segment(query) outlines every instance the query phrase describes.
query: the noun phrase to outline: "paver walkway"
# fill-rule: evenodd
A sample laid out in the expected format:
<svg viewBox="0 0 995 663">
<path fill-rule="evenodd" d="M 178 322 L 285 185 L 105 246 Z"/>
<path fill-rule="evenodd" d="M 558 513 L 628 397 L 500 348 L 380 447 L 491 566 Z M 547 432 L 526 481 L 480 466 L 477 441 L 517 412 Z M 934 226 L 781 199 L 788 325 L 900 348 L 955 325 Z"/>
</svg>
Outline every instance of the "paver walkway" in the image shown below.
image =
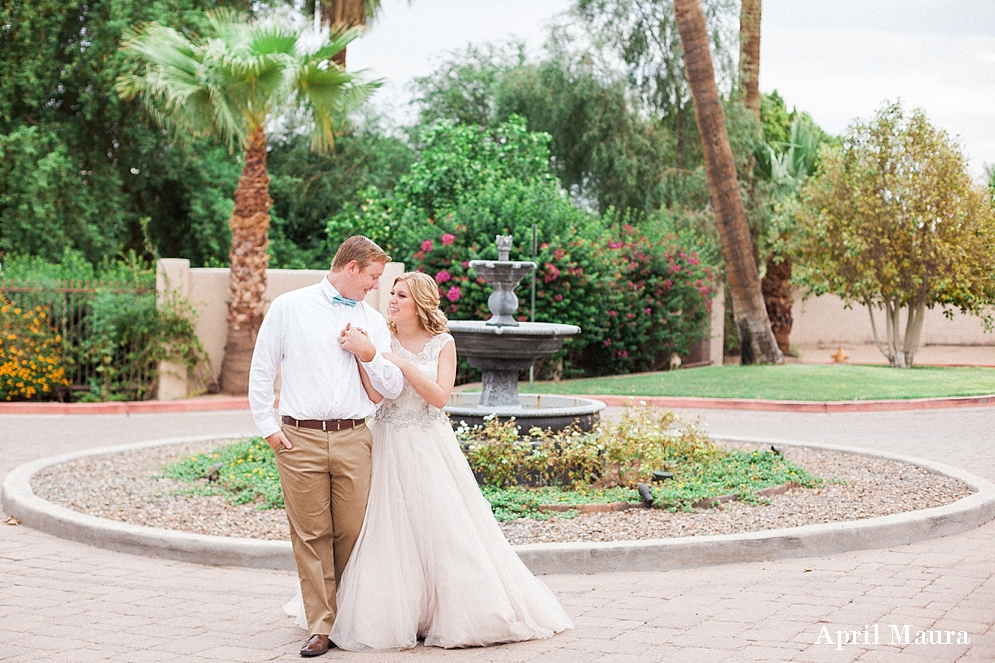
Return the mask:
<svg viewBox="0 0 995 663">
<path fill-rule="evenodd" d="M 333 651 L 320 660 L 391 661 L 562 661 L 571 662 L 852 661 L 995 662 L 995 522 L 966 533 L 884 550 L 854 552 L 820 558 L 728 565 L 671 572 L 544 576 L 577 624 L 574 630 L 545 641 L 457 651 L 418 648 L 404 653 L 352 654 Z M 296 661 L 302 634 L 279 610 L 294 588 L 292 572 L 211 567 L 111 552 L 58 539 L 23 527 L 0 526 L 0 661 L 137 662 Z M 897 452 L 942 461 L 995 481 L 995 407 L 921 412 L 831 414 L 805 414 L 711 410 L 700 413 L 711 433 L 833 443 Z M 0 477 L 22 462 L 73 450 L 179 436 L 251 432 L 251 421 L 245 411 L 164 415 L 102 416 L 0 416 Z M 971 644 L 891 645 L 891 625 L 916 630 L 966 631 Z M 836 644 L 838 631 L 865 631 L 871 640 L 877 623 L 881 644 Z M 815 644 L 824 628 L 835 644 Z"/>
</svg>

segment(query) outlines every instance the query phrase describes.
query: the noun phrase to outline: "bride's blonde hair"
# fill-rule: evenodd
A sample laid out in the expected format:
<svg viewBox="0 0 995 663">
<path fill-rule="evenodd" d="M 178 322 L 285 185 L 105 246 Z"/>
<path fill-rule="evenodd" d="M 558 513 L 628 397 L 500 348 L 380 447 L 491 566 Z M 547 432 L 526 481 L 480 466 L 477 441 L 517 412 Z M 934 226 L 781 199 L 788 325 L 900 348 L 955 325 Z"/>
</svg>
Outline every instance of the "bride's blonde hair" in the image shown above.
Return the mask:
<svg viewBox="0 0 995 663">
<path fill-rule="evenodd" d="M 408 286 L 421 326 L 432 335 L 436 335 L 448 331 L 447 325 L 448 320 L 444 313 L 439 309 L 440 296 L 437 284 L 433 278 L 422 272 L 407 272 L 397 277 L 394 282 L 394 286 L 399 282 L 405 282 Z M 388 325 L 392 333 L 396 334 L 397 330 L 395 322 L 391 320 Z"/>
</svg>

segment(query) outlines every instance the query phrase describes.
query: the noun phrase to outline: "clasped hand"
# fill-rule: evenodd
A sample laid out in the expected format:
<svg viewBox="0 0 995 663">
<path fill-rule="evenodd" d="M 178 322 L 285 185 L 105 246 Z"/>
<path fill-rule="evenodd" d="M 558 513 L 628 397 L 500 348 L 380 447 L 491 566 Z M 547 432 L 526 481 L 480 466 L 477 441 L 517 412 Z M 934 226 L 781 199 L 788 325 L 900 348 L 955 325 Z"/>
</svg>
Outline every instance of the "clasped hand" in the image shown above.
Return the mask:
<svg viewBox="0 0 995 663">
<path fill-rule="evenodd" d="M 339 343 L 341 348 L 350 352 L 356 356 L 360 361 L 365 362 L 371 361 L 376 356 L 376 349 L 369 339 L 366 331 L 359 327 L 353 327 L 351 323 L 347 323 L 341 331 L 339 335 Z"/>
</svg>

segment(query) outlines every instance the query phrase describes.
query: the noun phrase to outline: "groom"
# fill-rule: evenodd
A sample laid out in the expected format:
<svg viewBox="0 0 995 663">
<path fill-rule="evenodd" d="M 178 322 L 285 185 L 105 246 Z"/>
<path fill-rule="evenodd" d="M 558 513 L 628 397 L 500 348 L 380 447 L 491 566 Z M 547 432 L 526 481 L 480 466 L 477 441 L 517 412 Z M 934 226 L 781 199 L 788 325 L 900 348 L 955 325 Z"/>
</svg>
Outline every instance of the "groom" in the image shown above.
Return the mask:
<svg viewBox="0 0 995 663">
<path fill-rule="evenodd" d="M 381 314 L 361 300 L 376 287 L 390 256 L 366 236 L 353 236 L 340 245 L 329 272 L 318 284 L 283 294 L 273 301 L 256 339 L 249 380 L 249 398 L 253 419 L 276 455 L 307 622 L 311 636 L 300 652 L 303 657 L 325 654 L 330 644 L 328 636 L 336 616 L 336 587 L 363 525 L 370 484 L 372 435 L 364 422 L 375 407 L 363 388 L 357 361 L 361 362 L 374 388 L 388 399 L 398 397 L 404 384 L 401 371 L 382 356 L 390 350 L 390 333 Z M 278 418 L 274 411 L 274 382 L 279 367 L 282 373 Z M 365 332 L 376 350 L 363 340 Z"/>
</svg>

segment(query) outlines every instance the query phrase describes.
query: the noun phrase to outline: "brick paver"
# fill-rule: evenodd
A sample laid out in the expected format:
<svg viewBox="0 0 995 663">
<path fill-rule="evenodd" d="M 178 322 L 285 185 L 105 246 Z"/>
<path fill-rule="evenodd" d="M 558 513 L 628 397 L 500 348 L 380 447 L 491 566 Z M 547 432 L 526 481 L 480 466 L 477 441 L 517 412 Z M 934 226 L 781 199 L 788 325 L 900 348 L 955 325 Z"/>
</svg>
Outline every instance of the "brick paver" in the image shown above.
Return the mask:
<svg viewBox="0 0 995 663">
<path fill-rule="evenodd" d="M 365 661 L 431 661 L 604 663 L 610 661 L 725 662 L 729 661 L 868 662 L 995 662 L 995 522 L 963 534 L 882 550 L 853 552 L 824 557 L 720 566 L 667 572 L 544 576 L 577 624 L 574 630 L 545 641 L 457 651 L 417 648 L 409 652 L 366 654 L 332 652 L 322 660 Z M 0 526 L 0 661 L 135 662 L 294 661 L 303 635 L 280 610 L 296 582 L 291 572 L 206 566 L 111 552 L 59 539 L 22 527 Z M 710 410 L 699 414 L 711 433 L 827 443 L 897 452 L 948 463 L 995 481 L 995 408 L 919 412 L 831 414 L 804 414 Z M 25 461 L 73 450 L 170 437 L 251 432 L 252 423 L 245 411 L 164 415 L 102 416 L 0 416 L 0 476 Z M 970 644 L 892 644 L 891 625 L 915 630 L 967 632 Z M 835 645 L 838 631 L 860 631 L 858 644 Z M 824 627 L 835 644 L 816 644 Z M 878 624 L 879 643 L 873 644 L 873 625 Z"/>
</svg>

